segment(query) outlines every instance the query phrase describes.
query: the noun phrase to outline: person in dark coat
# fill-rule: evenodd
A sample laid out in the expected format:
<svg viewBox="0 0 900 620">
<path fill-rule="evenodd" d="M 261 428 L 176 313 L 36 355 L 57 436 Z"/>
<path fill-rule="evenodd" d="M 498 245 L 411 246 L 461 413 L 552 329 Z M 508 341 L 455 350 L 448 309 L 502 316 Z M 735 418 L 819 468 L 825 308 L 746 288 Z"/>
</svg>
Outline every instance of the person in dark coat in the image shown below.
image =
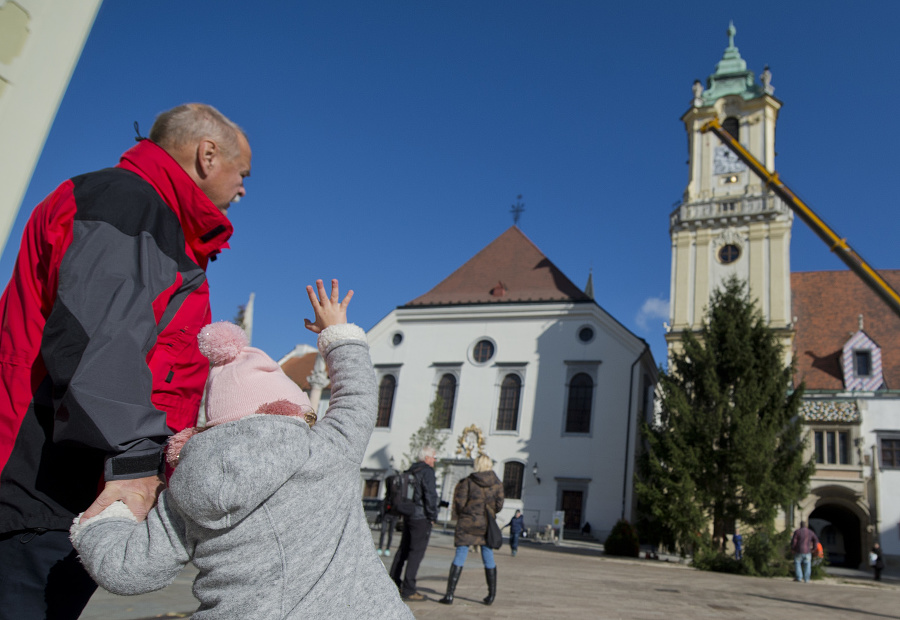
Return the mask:
<svg viewBox="0 0 900 620">
<path fill-rule="evenodd" d="M 493 462 L 489 456 L 482 454 L 475 459 L 474 472 L 457 484 L 454 491 L 453 510 L 457 519 L 454 541 L 456 553 L 450 568 L 446 595 L 438 602 L 452 605 L 454 592 L 463 568 L 470 546 L 480 545 L 489 595 L 482 600 L 487 605 L 492 605 L 496 595 L 497 571 L 492 548 L 485 545 L 485 536 L 488 525 L 486 510 L 494 515 L 502 509 L 504 498 L 502 483 L 493 470 Z"/>
<path fill-rule="evenodd" d="M 869 555 L 870 565 L 872 566 L 874 574 L 874 580 L 881 581 L 881 573 L 884 567 L 884 562 L 881 549 L 880 544 L 875 542 Z"/>
<path fill-rule="evenodd" d="M 431 446 L 424 446 L 419 453 L 419 460 L 408 469 L 415 479 L 415 488 L 413 501 L 415 505 L 413 513 L 403 519 L 403 531 L 400 544 L 391 566 L 390 575 L 400 591 L 403 599 L 409 601 L 423 601 L 427 598 L 417 591 L 417 572 L 426 552 L 433 524 L 437 520 L 438 502 L 434 469 L 436 461 L 436 450 Z"/>
<path fill-rule="evenodd" d="M 525 529 L 524 522 L 524 518 L 520 510 L 516 510 L 515 514 L 508 524 L 505 527 L 510 527 L 510 537 L 509 542 L 511 549 L 511 555 L 516 557 L 518 546 L 518 539 Z"/>
</svg>

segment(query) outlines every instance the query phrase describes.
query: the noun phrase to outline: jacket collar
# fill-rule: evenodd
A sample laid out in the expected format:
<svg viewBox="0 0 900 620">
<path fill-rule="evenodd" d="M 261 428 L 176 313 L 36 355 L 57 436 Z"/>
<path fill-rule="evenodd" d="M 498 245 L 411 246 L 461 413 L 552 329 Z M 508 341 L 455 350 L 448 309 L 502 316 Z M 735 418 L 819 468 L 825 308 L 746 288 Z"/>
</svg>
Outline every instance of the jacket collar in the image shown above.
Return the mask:
<svg viewBox="0 0 900 620">
<path fill-rule="evenodd" d="M 162 148 L 148 139 L 144 139 L 122 155 L 118 167 L 131 171 L 150 183 L 179 218 L 187 244 L 191 249 L 198 264 L 205 270 L 209 259 L 213 259 L 221 250 L 229 247 L 227 242 L 234 230 L 230 222 L 209 199 L 177 162 Z"/>
</svg>

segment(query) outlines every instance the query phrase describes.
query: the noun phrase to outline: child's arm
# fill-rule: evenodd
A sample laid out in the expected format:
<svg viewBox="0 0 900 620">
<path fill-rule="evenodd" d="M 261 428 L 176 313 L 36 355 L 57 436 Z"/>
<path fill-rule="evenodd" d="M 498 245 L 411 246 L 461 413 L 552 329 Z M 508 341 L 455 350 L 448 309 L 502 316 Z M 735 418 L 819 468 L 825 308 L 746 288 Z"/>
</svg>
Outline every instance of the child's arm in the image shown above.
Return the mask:
<svg viewBox="0 0 900 620">
<path fill-rule="evenodd" d="M 118 595 L 135 595 L 159 590 L 170 584 L 191 559 L 186 546 L 183 521 L 167 500 L 167 492 L 164 491 L 145 521 L 139 522 L 123 502 L 115 502 L 98 515 L 79 523 L 77 518 L 70 531 L 71 540 L 89 574 L 104 589 Z"/>
<path fill-rule="evenodd" d="M 335 444 L 355 463 L 361 463 L 370 437 L 374 428 L 377 409 L 377 392 L 374 369 L 369 355 L 365 332 L 358 326 L 347 323 L 346 309 L 352 296 L 352 291 L 339 303 L 338 282 L 335 278 L 332 282 L 331 296 L 327 295 L 322 280 L 317 280 L 318 298 L 312 286 L 306 288 L 316 317 L 316 321 L 305 320 L 305 327 L 318 334 L 318 347 L 326 362 L 331 380 L 331 396 L 326 414 L 312 429 L 313 433 Z"/>
</svg>

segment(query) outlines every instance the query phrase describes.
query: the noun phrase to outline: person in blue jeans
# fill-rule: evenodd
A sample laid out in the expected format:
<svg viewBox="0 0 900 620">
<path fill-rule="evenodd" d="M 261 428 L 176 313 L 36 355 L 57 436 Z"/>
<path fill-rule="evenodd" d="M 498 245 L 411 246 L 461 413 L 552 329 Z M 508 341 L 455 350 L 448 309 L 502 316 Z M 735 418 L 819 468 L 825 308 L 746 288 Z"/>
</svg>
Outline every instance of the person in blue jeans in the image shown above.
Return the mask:
<svg viewBox="0 0 900 620">
<path fill-rule="evenodd" d="M 516 510 L 515 514 L 509 523 L 505 527 L 510 527 L 510 535 L 509 542 L 512 556 L 516 556 L 517 553 L 519 537 L 523 533 L 525 528 L 524 523 L 524 519 L 520 510 Z"/>
<path fill-rule="evenodd" d="M 493 470 L 493 463 L 490 457 L 482 453 L 474 461 L 474 472 L 457 484 L 454 491 L 453 511 L 457 519 L 454 541 L 456 552 L 450 568 L 446 594 L 439 602 L 445 604 L 452 604 L 455 590 L 469 551 L 469 546 L 480 545 L 489 595 L 482 600 L 487 605 L 491 605 L 495 599 L 497 584 L 497 570 L 492 549 L 486 545 L 485 535 L 488 527 L 487 514 L 488 510 L 493 516 L 502 509 L 504 498 L 502 483 Z"/>
<path fill-rule="evenodd" d="M 732 539 L 734 546 L 734 552 L 736 560 L 742 560 L 742 536 L 736 527 Z"/>
<path fill-rule="evenodd" d="M 806 521 L 800 521 L 800 527 L 793 534 L 791 542 L 791 549 L 794 555 L 795 573 L 795 581 L 808 583 L 810 579 L 812 550 L 819 544 L 819 540 L 814 532 L 808 528 Z"/>
</svg>

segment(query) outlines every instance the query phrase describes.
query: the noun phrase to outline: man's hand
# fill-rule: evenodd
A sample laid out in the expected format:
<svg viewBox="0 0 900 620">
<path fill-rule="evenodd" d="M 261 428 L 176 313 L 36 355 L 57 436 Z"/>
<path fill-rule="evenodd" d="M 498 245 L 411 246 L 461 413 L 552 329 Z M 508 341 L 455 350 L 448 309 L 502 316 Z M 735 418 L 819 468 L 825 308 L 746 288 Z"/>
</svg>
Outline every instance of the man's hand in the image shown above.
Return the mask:
<svg viewBox="0 0 900 620">
<path fill-rule="evenodd" d="M 96 516 L 106 508 L 116 501 L 120 500 L 127 505 L 139 522 L 145 520 L 149 511 L 156 503 L 158 496 L 165 487 L 165 482 L 161 475 L 127 480 L 116 480 L 106 482 L 104 489 L 94 502 L 84 513 L 80 521 Z"/>
</svg>

